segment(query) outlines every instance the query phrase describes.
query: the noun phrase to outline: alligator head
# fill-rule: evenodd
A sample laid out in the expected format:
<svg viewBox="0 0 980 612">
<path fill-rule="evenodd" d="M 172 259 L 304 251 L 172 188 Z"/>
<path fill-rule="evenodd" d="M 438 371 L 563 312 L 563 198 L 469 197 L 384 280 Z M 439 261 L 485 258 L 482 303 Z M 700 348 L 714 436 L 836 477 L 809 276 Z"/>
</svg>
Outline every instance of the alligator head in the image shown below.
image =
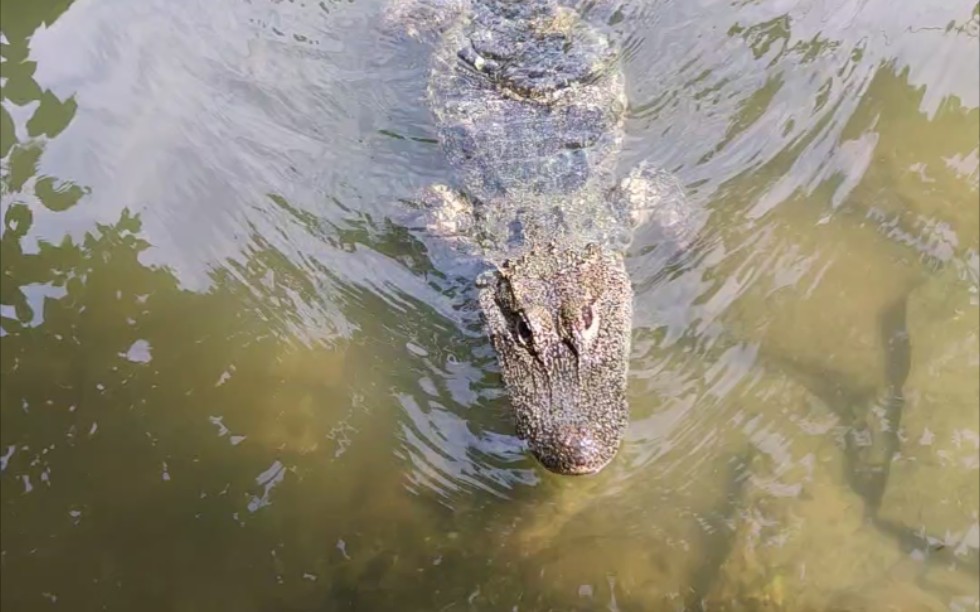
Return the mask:
<svg viewBox="0 0 980 612">
<path fill-rule="evenodd" d="M 547 469 L 560 474 L 585 474 L 598 472 L 616 455 L 628 422 L 626 387 L 631 328 L 633 294 L 622 255 L 594 245 L 573 249 L 550 245 L 506 262 L 480 281 L 480 303 L 514 411 L 517 434 L 528 442 L 530 450 Z"/>
</svg>

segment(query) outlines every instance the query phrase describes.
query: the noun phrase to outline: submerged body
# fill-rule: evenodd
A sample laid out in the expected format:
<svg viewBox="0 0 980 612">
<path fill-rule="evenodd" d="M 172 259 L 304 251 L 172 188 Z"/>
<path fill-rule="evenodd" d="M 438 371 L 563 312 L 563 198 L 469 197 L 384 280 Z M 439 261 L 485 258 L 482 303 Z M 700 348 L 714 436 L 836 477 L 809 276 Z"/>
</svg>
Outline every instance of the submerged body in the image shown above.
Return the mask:
<svg viewBox="0 0 980 612">
<path fill-rule="evenodd" d="M 615 177 L 626 103 L 624 79 L 612 41 L 574 11 L 551 0 L 474 0 L 469 4 L 457 2 L 401 4 L 400 17 L 437 34 L 428 95 L 442 145 L 459 184 L 430 188 L 423 199 L 430 211 L 429 231 L 472 251 L 475 245 L 491 269 L 477 280 L 480 304 L 514 412 L 517 432 L 544 467 L 561 474 L 597 473 L 616 455 L 629 421 L 626 389 L 630 344 L 633 295 L 623 256 L 634 224 L 643 212 L 662 228 L 664 235 L 681 245 L 691 234 L 682 206 L 662 196 L 665 187 L 677 188 L 662 174 L 638 167 L 620 182 Z"/>
</svg>

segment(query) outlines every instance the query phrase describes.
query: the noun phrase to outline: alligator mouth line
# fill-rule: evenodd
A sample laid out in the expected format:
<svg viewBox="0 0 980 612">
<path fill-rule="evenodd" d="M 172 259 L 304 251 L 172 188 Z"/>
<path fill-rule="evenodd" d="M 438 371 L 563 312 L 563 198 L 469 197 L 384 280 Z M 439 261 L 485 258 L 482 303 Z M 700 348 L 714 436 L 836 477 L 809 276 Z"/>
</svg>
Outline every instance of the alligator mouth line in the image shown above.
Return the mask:
<svg viewBox="0 0 980 612">
<path fill-rule="evenodd" d="M 578 466 L 558 472 L 559 475 L 576 476 L 585 476 L 597 474 L 605 468 L 613 459 L 606 460 L 606 462 L 592 466 Z"/>
</svg>

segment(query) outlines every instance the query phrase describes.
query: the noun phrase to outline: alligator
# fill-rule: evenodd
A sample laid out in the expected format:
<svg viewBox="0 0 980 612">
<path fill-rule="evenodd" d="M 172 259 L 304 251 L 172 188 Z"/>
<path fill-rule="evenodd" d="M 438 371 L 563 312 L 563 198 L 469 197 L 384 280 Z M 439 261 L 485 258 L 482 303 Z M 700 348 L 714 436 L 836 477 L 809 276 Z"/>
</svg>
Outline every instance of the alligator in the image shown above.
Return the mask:
<svg viewBox="0 0 980 612">
<path fill-rule="evenodd" d="M 660 238 L 678 252 L 689 246 L 694 233 L 679 184 L 673 176 L 643 161 L 619 179 L 616 165 L 622 146 L 627 100 L 619 49 L 610 36 L 585 18 L 585 14 L 554 0 L 404 0 L 389 7 L 388 23 L 397 23 L 416 39 L 428 40 L 433 46 L 427 97 L 442 149 L 453 171 L 454 184 L 428 186 L 416 200 L 425 214 L 425 229 L 462 253 L 476 254 L 488 266 L 475 280 L 479 305 L 513 411 L 516 432 L 543 467 L 558 474 L 590 474 L 602 470 L 617 454 L 628 425 L 627 379 L 631 342 L 633 292 L 624 257 L 634 229 L 640 224 L 655 224 Z"/>
</svg>

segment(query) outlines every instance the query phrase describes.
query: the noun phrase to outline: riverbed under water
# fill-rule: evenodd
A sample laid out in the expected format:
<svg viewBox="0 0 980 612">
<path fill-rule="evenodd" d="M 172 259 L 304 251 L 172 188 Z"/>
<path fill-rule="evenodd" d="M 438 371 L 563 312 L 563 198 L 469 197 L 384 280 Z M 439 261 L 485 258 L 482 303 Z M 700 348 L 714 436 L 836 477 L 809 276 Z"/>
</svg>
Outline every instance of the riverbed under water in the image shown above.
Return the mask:
<svg viewBox="0 0 980 612">
<path fill-rule="evenodd" d="M 630 101 L 623 167 L 646 159 L 675 174 L 707 220 L 693 252 L 667 266 L 650 235 L 638 231 L 627 261 L 636 291 L 628 437 L 617 459 L 597 477 L 560 478 L 541 469 L 513 435 L 492 352 L 481 333 L 462 270 L 434 266 L 425 243 L 392 220 L 417 189 L 450 178 L 424 101 L 428 49 L 384 27 L 382 1 L 214 0 L 47 0 L 2 3 L 0 134 L 0 374 L 0 601 L 4 610 L 977 610 L 980 606 L 978 272 L 980 268 L 980 3 L 957 0 L 897 4 L 883 0 L 626 2 L 609 28 L 621 40 Z"/>
</svg>

